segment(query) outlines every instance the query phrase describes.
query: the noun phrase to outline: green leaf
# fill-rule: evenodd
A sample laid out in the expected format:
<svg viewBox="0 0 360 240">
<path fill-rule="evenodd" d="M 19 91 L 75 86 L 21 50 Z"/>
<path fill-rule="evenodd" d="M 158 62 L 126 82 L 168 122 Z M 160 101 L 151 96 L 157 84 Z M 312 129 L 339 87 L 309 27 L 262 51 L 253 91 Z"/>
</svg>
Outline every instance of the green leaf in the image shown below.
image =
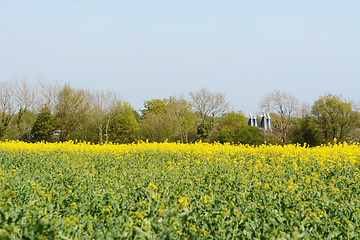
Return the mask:
<svg viewBox="0 0 360 240">
<path fill-rule="evenodd" d="M 145 232 L 139 228 L 137 227 L 134 228 L 135 233 L 139 235 L 140 237 L 145 239 L 149 239 L 151 236 L 149 233 Z"/>
</svg>

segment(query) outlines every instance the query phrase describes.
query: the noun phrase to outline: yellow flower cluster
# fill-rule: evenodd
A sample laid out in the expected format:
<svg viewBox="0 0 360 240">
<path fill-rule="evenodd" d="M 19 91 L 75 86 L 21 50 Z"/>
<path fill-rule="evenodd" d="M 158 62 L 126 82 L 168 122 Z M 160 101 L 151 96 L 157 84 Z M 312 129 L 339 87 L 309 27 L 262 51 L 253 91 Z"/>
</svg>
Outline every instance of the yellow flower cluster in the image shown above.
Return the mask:
<svg viewBox="0 0 360 240">
<path fill-rule="evenodd" d="M 0 239 L 18 238 L 79 239 L 130 239 L 139 237 L 153 239 L 169 237 L 175 239 L 197 238 L 218 239 L 271 239 L 360 238 L 360 200 L 360 145 L 341 143 L 312 148 L 296 145 L 279 146 L 267 145 L 256 147 L 244 145 L 216 144 L 141 143 L 122 145 L 113 144 L 97 145 L 76 142 L 32 144 L 14 141 L 0 142 Z"/>
</svg>

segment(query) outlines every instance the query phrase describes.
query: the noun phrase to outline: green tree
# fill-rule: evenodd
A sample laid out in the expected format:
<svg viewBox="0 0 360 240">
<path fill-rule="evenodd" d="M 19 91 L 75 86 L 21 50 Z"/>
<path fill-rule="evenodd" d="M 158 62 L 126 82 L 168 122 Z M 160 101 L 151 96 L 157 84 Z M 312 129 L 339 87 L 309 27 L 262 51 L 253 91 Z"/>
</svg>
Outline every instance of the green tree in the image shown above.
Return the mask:
<svg viewBox="0 0 360 240">
<path fill-rule="evenodd" d="M 222 120 L 216 140 L 222 143 L 228 142 L 233 143 L 239 143 L 244 144 L 257 145 L 262 144 L 264 140 L 262 135 L 260 131 L 257 127 L 251 127 L 247 125 L 247 119 L 241 111 L 237 112 L 233 111 L 226 114 Z"/>
<path fill-rule="evenodd" d="M 140 134 L 142 140 L 148 140 L 152 142 L 162 142 L 166 140 L 173 141 L 173 137 L 171 131 L 170 125 L 168 123 L 165 115 L 165 111 L 166 99 L 164 100 L 157 99 L 153 99 L 149 101 L 144 101 L 144 109 L 140 112 L 142 112 L 142 116 L 140 118 Z"/>
<path fill-rule="evenodd" d="M 134 112 L 131 106 L 128 102 L 119 102 L 115 108 L 115 110 L 111 113 L 113 116 L 110 121 L 109 126 L 109 141 L 119 143 L 130 143 L 138 140 L 139 125 L 135 117 Z"/>
<path fill-rule="evenodd" d="M 141 117 L 140 124 L 140 135 L 142 140 L 148 140 L 151 142 L 162 142 L 166 140 L 172 141 L 172 137 L 170 129 L 166 126 L 165 121 L 162 115 L 151 112 L 148 112 L 146 115 Z"/>
<path fill-rule="evenodd" d="M 183 99 L 178 99 L 174 97 L 171 97 L 160 100 L 161 99 L 153 99 L 150 101 L 145 101 L 144 104 L 145 109 L 142 110 L 141 125 L 141 130 L 143 137 L 152 141 L 160 142 L 165 140 L 172 141 L 179 141 L 182 143 L 186 143 L 194 141 L 196 137 L 195 122 L 195 115 L 191 108 L 192 108 L 191 103 Z"/>
<path fill-rule="evenodd" d="M 30 138 L 31 134 L 31 130 L 36 119 L 36 115 L 31 111 L 27 110 L 23 112 L 21 117 L 21 121 L 19 123 L 19 113 L 15 114 L 11 120 L 5 133 L 7 139 L 12 140 L 19 140 L 28 142 L 31 141 Z"/>
<path fill-rule="evenodd" d="M 99 138 L 98 127 L 89 120 L 87 120 L 91 118 L 89 117 L 88 117 L 86 122 L 83 123 L 80 128 L 78 128 L 76 132 L 71 136 L 71 139 L 75 139 L 79 141 L 83 141 L 98 144 L 99 142 Z"/>
<path fill-rule="evenodd" d="M 165 113 L 166 99 L 162 100 L 160 99 L 153 99 L 149 101 L 144 101 L 144 109 L 140 112 L 142 112 L 142 116 L 144 116 L 149 113 L 162 114 L 164 114 Z"/>
<path fill-rule="evenodd" d="M 39 141 L 43 141 L 50 142 L 53 140 L 53 132 L 55 129 L 54 120 L 52 117 L 51 110 L 47 107 L 43 107 L 45 108 L 42 108 L 39 114 L 38 114 L 34 124 L 31 130 L 31 140 L 35 142 Z"/>
<path fill-rule="evenodd" d="M 194 132 L 196 132 L 195 127 L 195 115 L 193 111 L 192 112 L 192 107 L 191 103 L 183 99 L 176 99 L 175 97 L 171 97 L 168 99 L 164 99 L 165 104 L 164 111 L 167 123 L 170 127 L 174 139 L 183 143 L 188 143 L 195 140 L 194 138 L 189 136 L 194 136 Z"/>
<path fill-rule="evenodd" d="M 55 107 L 55 123 L 57 127 L 57 140 L 62 141 L 66 141 L 71 139 L 75 136 L 77 132 L 82 130 L 85 125 L 89 124 L 88 112 L 89 108 L 89 97 L 88 93 L 84 89 L 76 90 L 71 88 L 69 84 L 65 84 L 58 93 L 57 96 L 57 103 Z"/>
<path fill-rule="evenodd" d="M 200 140 L 204 142 L 208 142 L 211 141 L 210 136 L 213 131 L 214 127 L 214 121 L 215 119 L 213 118 L 209 119 L 208 117 L 208 120 L 203 122 L 198 125 L 197 130 L 197 140 Z"/>
<path fill-rule="evenodd" d="M 321 144 L 320 139 L 320 133 L 316 121 L 315 117 L 308 115 L 304 115 L 306 116 L 302 116 L 302 118 L 298 119 L 291 129 L 290 128 L 288 136 L 289 135 L 288 139 L 293 143 L 305 144 L 305 143 L 312 147 L 316 146 Z"/>
<path fill-rule="evenodd" d="M 312 107 L 312 114 L 315 116 L 317 124 L 322 135 L 322 142 L 325 143 L 333 141 L 335 137 L 339 142 L 348 141 L 350 137 L 352 132 L 359 127 L 359 113 L 355 111 L 355 105 L 351 103 L 346 101 L 339 96 L 328 94 L 316 100 Z"/>
</svg>

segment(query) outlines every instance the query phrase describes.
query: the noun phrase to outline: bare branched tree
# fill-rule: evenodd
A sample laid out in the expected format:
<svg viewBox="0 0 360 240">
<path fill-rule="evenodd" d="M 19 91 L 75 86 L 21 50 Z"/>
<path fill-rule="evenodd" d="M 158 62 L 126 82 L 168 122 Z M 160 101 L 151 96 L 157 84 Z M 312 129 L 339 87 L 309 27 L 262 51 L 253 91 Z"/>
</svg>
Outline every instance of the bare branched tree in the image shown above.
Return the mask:
<svg viewBox="0 0 360 240">
<path fill-rule="evenodd" d="M 21 135 L 23 131 L 23 129 L 21 129 L 21 124 L 24 113 L 28 110 L 33 110 L 35 106 L 36 102 L 37 94 L 37 90 L 35 86 L 31 85 L 29 85 L 26 81 L 26 79 L 19 80 L 15 79 L 14 83 L 13 81 L 14 87 L 14 92 L 13 92 L 17 109 L 18 113 L 17 119 L 16 123 L 20 134 Z"/>
<path fill-rule="evenodd" d="M 37 99 L 36 97 L 36 102 L 34 108 L 35 113 L 39 113 L 40 112 L 42 108 L 47 107 L 53 112 L 55 111 L 55 107 L 57 103 L 58 98 L 57 97 L 62 88 L 65 85 L 56 81 L 54 82 L 53 83 L 43 78 L 39 78 L 38 81 L 40 88 L 39 86 L 38 93 L 39 93 Z"/>
<path fill-rule="evenodd" d="M 220 93 L 211 93 L 208 89 L 204 88 L 203 88 L 196 92 L 190 92 L 189 94 L 192 101 L 193 108 L 194 107 L 201 115 L 202 122 L 203 122 L 209 117 L 215 117 L 220 116 L 226 112 L 229 108 L 229 104 L 225 99 L 225 95 Z"/>
<path fill-rule="evenodd" d="M 306 116 L 310 116 L 311 114 L 311 106 L 309 104 L 305 103 L 301 104 L 301 105 L 299 109 L 299 114 L 301 117 Z"/>
<path fill-rule="evenodd" d="M 16 105 L 14 95 L 14 89 L 12 84 L 8 81 L 0 83 L 0 122 L 0 137 L 1 139 L 4 135 L 6 130 L 9 124 L 11 119 L 15 113 L 16 111 Z"/>
<path fill-rule="evenodd" d="M 174 97 L 170 97 L 167 102 L 165 109 L 165 113 L 166 119 L 168 123 L 171 127 L 173 133 L 175 137 L 179 138 L 180 142 L 183 143 L 188 143 L 189 139 L 188 134 L 191 122 L 191 119 L 193 115 L 191 108 L 192 108 L 191 103 L 181 98 L 178 99 Z"/>
<path fill-rule="evenodd" d="M 25 114 L 29 111 L 33 111 L 36 101 L 37 95 L 37 91 L 36 86 L 27 83 L 26 79 L 20 80 L 16 79 L 12 82 L 13 88 L 13 94 L 17 113 L 15 121 L 17 129 L 18 138 L 22 138 L 30 133 L 32 125 L 24 124 L 23 118 Z"/>
<path fill-rule="evenodd" d="M 70 84 L 64 84 L 62 88 L 58 93 L 56 97 L 56 103 L 54 112 L 55 116 L 55 122 L 57 126 L 57 130 L 59 131 L 58 138 L 59 141 L 65 141 L 70 140 L 73 135 L 86 124 L 87 116 L 90 107 L 89 100 L 90 98 L 87 90 L 81 89 L 74 89 L 70 87 Z"/>
<path fill-rule="evenodd" d="M 113 91 L 96 91 L 92 93 L 91 102 L 92 109 L 90 111 L 91 119 L 93 123 L 97 126 L 99 133 L 99 143 L 102 144 L 103 142 L 103 135 L 104 135 L 103 131 L 105 130 L 105 134 L 106 140 L 104 141 L 108 142 L 108 128 L 113 116 L 113 113 L 117 106 L 121 101 L 121 99 L 119 95 Z"/>
<path fill-rule="evenodd" d="M 20 112 L 21 111 L 25 111 L 33 108 L 36 102 L 37 93 L 36 88 L 36 87 L 32 85 L 29 85 L 26 81 L 26 79 L 18 80 L 16 79 L 14 82 L 14 95 L 17 106 Z"/>
<path fill-rule="evenodd" d="M 297 114 L 298 110 L 299 103 L 295 96 L 285 92 L 281 92 L 276 90 L 271 92 L 264 96 L 260 105 L 260 108 L 268 112 L 272 112 L 277 114 L 279 118 L 278 122 L 274 124 L 278 125 L 281 134 L 281 138 L 283 145 L 286 140 L 286 132 L 289 125 L 290 119 Z"/>
</svg>

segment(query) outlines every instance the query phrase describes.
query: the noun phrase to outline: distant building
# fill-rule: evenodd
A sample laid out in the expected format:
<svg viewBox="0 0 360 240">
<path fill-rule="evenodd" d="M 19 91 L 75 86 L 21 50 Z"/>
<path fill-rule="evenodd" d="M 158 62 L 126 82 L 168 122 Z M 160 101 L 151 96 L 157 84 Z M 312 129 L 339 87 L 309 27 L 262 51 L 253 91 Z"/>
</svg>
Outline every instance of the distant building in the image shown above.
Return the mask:
<svg viewBox="0 0 360 240">
<path fill-rule="evenodd" d="M 248 122 L 248 126 L 253 126 L 258 127 L 257 115 L 256 117 L 256 115 L 252 116 L 251 112 L 249 118 Z"/>
<path fill-rule="evenodd" d="M 251 112 L 249 118 L 248 122 L 248 126 L 252 126 L 257 127 L 261 129 L 265 132 L 272 132 L 272 124 L 270 115 L 263 112 L 261 116 L 261 120 L 259 124 L 256 115 L 252 116 Z"/>
</svg>

